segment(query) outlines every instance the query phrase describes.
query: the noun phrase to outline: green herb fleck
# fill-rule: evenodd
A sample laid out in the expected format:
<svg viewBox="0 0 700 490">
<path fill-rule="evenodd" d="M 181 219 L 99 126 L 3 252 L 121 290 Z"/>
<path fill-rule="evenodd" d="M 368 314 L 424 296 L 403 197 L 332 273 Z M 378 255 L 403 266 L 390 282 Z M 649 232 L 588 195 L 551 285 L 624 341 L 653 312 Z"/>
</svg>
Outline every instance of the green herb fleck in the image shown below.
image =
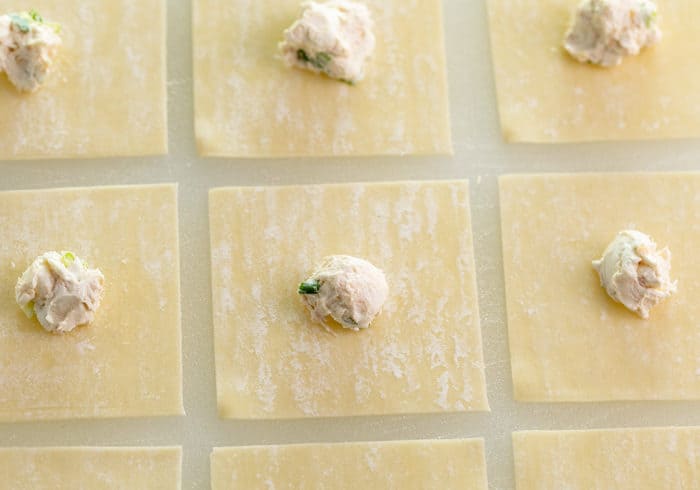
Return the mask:
<svg viewBox="0 0 700 490">
<path fill-rule="evenodd" d="M 43 19 L 41 15 L 35 10 L 30 10 L 28 13 L 28 14 L 31 18 L 32 19 L 37 22 L 43 23 Z"/>
<path fill-rule="evenodd" d="M 315 66 L 320 69 L 324 69 L 328 64 L 331 60 L 332 58 L 329 54 L 324 52 L 321 52 L 317 54 L 314 66 Z"/>
<path fill-rule="evenodd" d="M 29 301 L 27 304 L 21 307 L 22 310 L 28 318 L 32 318 L 34 314 L 34 308 L 35 304 L 34 301 Z"/>
<path fill-rule="evenodd" d="M 29 32 L 30 28 L 29 19 L 28 19 L 21 15 L 15 14 L 10 14 L 10 19 L 11 17 L 12 22 L 21 32 L 25 33 Z"/>
<path fill-rule="evenodd" d="M 651 28 L 652 24 L 656 21 L 657 15 L 657 11 L 653 11 L 649 13 L 648 13 L 646 17 L 646 26 L 647 28 Z"/>
<path fill-rule="evenodd" d="M 310 57 L 302 48 L 297 51 L 297 58 L 298 60 L 311 65 L 317 69 L 324 72 L 328 64 L 332 59 L 331 55 L 325 52 L 319 52 L 314 58 Z"/>
<path fill-rule="evenodd" d="M 300 284 L 298 289 L 298 293 L 304 295 L 314 295 L 319 293 L 320 289 L 320 282 L 317 280 L 312 280 L 310 281 L 305 281 Z"/>
<path fill-rule="evenodd" d="M 351 317 L 346 317 L 342 318 L 343 323 L 349 325 L 354 326 L 358 326 L 358 322 Z"/>
<path fill-rule="evenodd" d="M 45 22 L 42 16 L 35 10 L 29 10 L 31 11 L 9 14 L 13 24 L 23 33 L 27 33 L 30 31 L 32 23 L 37 23 L 51 27 L 59 35 L 62 29 L 61 24 L 49 22 Z"/>
<path fill-rule="evenodd" d="M 62 261 L 65 267 L 69 267 L 75 260 L 75 257 L 73 253 L 69 252 L 65 252 L 62 257 Z"/>
<path fill-rule="evenodd" d="M 309 63 L 311 60 L 303 49 L 299 49 L 298 51 L 297 49 L 297 59 L 304 62 Z"/>
</svg>

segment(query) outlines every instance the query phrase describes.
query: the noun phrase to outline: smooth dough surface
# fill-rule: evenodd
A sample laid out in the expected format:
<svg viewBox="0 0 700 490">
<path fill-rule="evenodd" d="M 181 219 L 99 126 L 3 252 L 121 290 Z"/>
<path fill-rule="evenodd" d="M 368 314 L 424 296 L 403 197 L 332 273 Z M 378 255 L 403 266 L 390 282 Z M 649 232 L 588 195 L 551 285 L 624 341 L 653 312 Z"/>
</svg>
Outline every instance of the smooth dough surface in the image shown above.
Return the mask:
<svg viewBox="0 0 700 490">
<path fill-rule="evenodd" d="M 181 469 L 182 451 L 180 447 L 164 448 L 137 448 L 117 447 L 105 448 L 85 447 L 55 448 L 0 448 L 0 490 L 179 490 L 181 486 Z"/>
<path fill-rule="evenodd" d="M 199 152 L 205 156 L 252 157 L 431 154 L 452 154 L 441 0 L 366 0 L 375 21 L 376 50 L 368 66 L 367 77 L 354 87 L 306 71 L 286 68 L 277 56 L 277 45 L 284 30 L 299 17 L 301 0 L 194 0 L 194 68 L 196 133 Z"/>
<path fill-rule="evenodd" d="M 700 136 L 700 78 L 696 65 L 686 61 L 695 57 L 700 39 L 696 20 L 700 15 L 700 3 L 695 0 L 657 0 L 663 39 L 659 45 L 643 50 L 639 56 L 626 58 L 620 66 L 606 69 L 579 63 L 568 55 L 561 46 L 573 12 L 581 0 L 488 0 L 493 59 L 502 129 L 506 140 L 514 142 L 569 142 L 603 140 L 624 140 L 694 138 Z"/>
<path fill-rule="evenodd" d="M 626 490 L 695 489 L 700 488 L 700 428 L 666 428 L 538 432 L 528 431 L 513 433 L 516 485 L 518 490 Z"/>
<path fill-rule="evenodd" d="M 210 215 L 217 388 L 220 416 L 227 418 L 288 418 L 488 410 L 476 288 L 467 181 L 435 183 L 402 183 L 218 189 L 210 193 Z M 346 254 L 367 259 L 386 273 L 390 296 L 370 328 L 360 332 L 339 328 L 329 331 L 312 321 L 297 293 L 298 283 L 306 278 L 325 255 Z"/>
<path fill-rule="evenodd" d="M 33 8 L 40 12 L 44 18 L 62 24 L 63 45 L 59 61 L 44 87 L 34 94 L 20 94 L 4 75 L 0 73 L 0 160 L 40 158 L 82 158 L 163 154 L 167 152 L 165 14 L 165 0 L 32 0 L 31 4 L 21 0 L 0 0 L 0 13 L 16 12 Z"/>
<path fill-rule="evenodd" d="M 417 490 L 430 489 L 453 490 L 488 490 L 483 439 L 456 440 L 294 445 L 284 446 L 225 448 L 215 448 L 211 456 L 211 468 L 212 490 L 228 490 L 234 488 L 243 488 L 253 490 L 266 490 L 272 488 L 318 489 L 350 490 L 360 488 L 364 490 Z"/>
<path fill-rule="evenodd" d="M 179 266 L 176 186 L 172 185 L 113 187 L 0 192 L 0 421 L 169 415 L 183 414 L 179 285 Z M 17 279 L 36 256 L 48 250 L 70 250 L 102 271 L 105 277 L 105 293 L 94 322 L 62 336 L 46 333 L 35 319 L 28 319 L 15 303 L 14 289 Z"/>
<path fill-rule="evenodd" d="M 515 399 L 525 401 L 677 400 L 700 399 L 700 303 L 696 300 L 700 294 L 700 262 L 697 257 L 700 240 L 700 174 L 605 174 L 505 176 L 500 179 L 500 192 L 508 325 Z M 678 280 L 678 292 L 652 310 L 650 319 L 645 321 L 611 299 L 602 287 L 590 261 L 599 257 L 619 230 L 638 229 L 652 236 L 660 246 L 668 245 L 672 253 L 672 277 Z"/>
</svg>

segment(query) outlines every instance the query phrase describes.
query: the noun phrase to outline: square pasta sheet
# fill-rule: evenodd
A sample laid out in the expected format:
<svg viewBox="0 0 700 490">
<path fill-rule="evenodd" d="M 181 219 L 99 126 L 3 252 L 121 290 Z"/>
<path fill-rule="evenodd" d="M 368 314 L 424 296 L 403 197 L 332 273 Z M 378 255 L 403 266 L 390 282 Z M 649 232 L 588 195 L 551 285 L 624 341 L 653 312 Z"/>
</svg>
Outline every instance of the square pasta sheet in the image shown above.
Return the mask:
<svg viewBox="0 0 700 490">
<path fill-rule="evenodd" d="M 0 160 L 36 158 L 82 158 L 160 154 L 167 153 L 165 22 L 165 4 L 163 0 L 34 0 L 30 3 L 19 0 L 0 0 L 0 14 L 35 9 L 46 19 L 62 24 L 63 47 L 55 70 L 41 89 L 33 94 L 23 94 L 17 91 L 4 74 L 0 74 L 0 107 L 4 116 L 0 120 Z"/>
<path fill-rule="evenodd" d="M 194 67 L 196 135 L 200 153 L 206 156 L 254 157 L 432 154 L 452 154 L 450 130 L 441 0 L 370 0 L 366 2 L 374 18 L 377 47 L 368 67 L 366 78 L 353 87 L 303 70 L 287 68 L 277 56 L 277 45 L 283 38 L 283 33 L 301 14 L 301 0 L 194 0 Z"/>
<path fill-rule="evenodd" d="M 181 486 L 181 469 L 182 451 L 180 447 L 164 448 L 137 448 L 117 447 L 107 448 L 85 447 L 57 448 L 12 448 L 0 449 L 0 490 L 114 490 L 118 489 L 131 490 L 179 490 Z"/>
<path fill-rule="evenodd" d="M 220 415 L 227 418 L 284 418 L 488 410 L 478 312 L 467 182 L 460 181 L 439 183 L 403 183 L 219 189 L 210 193 L 210 214 L 217 387 Z M 297 285 L 311 273 L 324 256 L 342 253 L 365 258 L 386 272 L 390 290 L 384 309 L 368 330 L 357 332 L 336 328 L 330 331 L 313 322 L 297 294 Z"/>
<path fill-rule="evenodd" d="M 0 193 L 0 421 L 169 415 L 183 414 L 179 285 L 179 265 L 176 186 L 171 185 L 154 186 L 86 188 L 6 192 Z M 51 250 L 70 250 L 102 271 L 105 277 L 105 294 L 93 323 L 63 335 L 46 333 L 35 318 L 28 319 L 15 302 L 14 289 L 17 279 L 38 255 Z"/>
<path fill-rule="evenodd" d="M 213 490 L 227 490 L 233 488 L 260 490 L 279 487 L 304 489 L 331 488 L 338 490 L 364 489 L 369 490 L 399 489 L 406 490 L 438 489 L 443 490 L 488 490 L 483 439 L 465 440 L 417 441 L 369 443 L 317 444 L 282 446 L 232 448 L 215 448 L 211 456 L 211 477 Z"/>
<path fill-rule="evenodd" d="M 539 175 L 507 176 L 500 179 L 503 246 L 509 336 L 515 396 L 520 401 L 691 400 L 700 399 L 700 303 L 696 300 L 700 294 L 700 263 L 697 259 L 697 245 L 700 241 L 700 174 L 670 174 Z M 599 257 L 621 229 L 635 228 L 650 235 L 662 247 L 668 245 L 673 255 L 671 276 L 679 282 L 678 292 L 652 310 L 650 320 L 643 320 L 607 295 L 591 262 Z"/>
<path fill-rule="evenodd" d="M 700 15 L 700 3 L 696 0 L 656 0 L 664 38 L 658 46 L 643 50 L 639 56 L 626 58 L 620 66 L 607 69 L 580 63 L 571 57 L 562 47 L 564 36 L 579 0 L 488 0 L 493 59 L 502 129 L 506 140 L 516 142 L 570 142 L 600 140 L 619 140 L 692 138 L 700 136 L 700 77 L 695 63 L 689 62 L 696 54 L 700 36 L 696 20 Z"/>
<path fill-rule="evenodd" d="M 536 432 L 517 432 L 513 434 L 516 484 L 518 490 L 681 490 L 700 489 L 700 428 L 666 428 Z"/>
</svg>

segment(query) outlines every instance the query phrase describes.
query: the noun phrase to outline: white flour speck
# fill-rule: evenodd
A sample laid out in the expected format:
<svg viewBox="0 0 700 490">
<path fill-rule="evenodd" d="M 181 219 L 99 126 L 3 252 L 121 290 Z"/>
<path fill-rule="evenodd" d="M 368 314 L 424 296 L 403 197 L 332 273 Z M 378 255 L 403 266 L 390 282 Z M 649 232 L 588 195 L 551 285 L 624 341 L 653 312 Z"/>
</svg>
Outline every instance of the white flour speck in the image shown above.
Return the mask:
<svg viewBox="0 0 700 490">
<path fill-rule="evenodd" d="M 75 345 L 80 354 L 83 355 L 88 351 L 93 351 L 97 348 L 87 340 L 84 340 Z"/>
<path fill-rule="evenodd" d="M 449 408 L 448 398 L 449 388 L 449 374 L 446 370 L 438 379 L 439 389 L 439 393 L 438 398 L 436 402 L 441 408 L 445 409 Z"/>
<path fill-rule="evenodd" d="M 365 461 L 368 467 L 371 472 L 376 472 L 378 467 L 377 463 L 378 455 L 378 449 L 375 447 L 369 449 L 369 451 L 365 453 Z"/>
</svg>

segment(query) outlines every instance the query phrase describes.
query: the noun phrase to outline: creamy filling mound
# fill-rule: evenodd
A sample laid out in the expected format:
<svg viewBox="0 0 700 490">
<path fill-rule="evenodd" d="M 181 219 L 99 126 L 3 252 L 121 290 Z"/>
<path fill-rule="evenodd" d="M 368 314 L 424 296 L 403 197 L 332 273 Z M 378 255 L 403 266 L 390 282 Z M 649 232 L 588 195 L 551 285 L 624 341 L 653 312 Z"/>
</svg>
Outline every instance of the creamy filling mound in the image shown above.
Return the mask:
<svg viewBox="0 0 700 490">
<path fill-rule="evenodd" d="M 652 308 L 677 291 L 677 281 L 673 281 L 670 276 L 671 263 L 671 252 L 667 247 L 659 251 L 655 242 L 646 234 L 633 230 L 622 230 L 607 247 L 601 259 L 593 261 L 592 265 L 599 274 L 601 283 L 610 297 L 646 320 Z"/>
<path fill-rule="evenodd" d="M 60 35 L 60 25 L 46 22 L 35 10 L 27 12 L 13 13 L 0 16 L 0 71 L 5 73 L 10 81 L 18 90 L 26 92 L 34 92 L 42 86 L 51 70 L 62 43 Z"/>
<path fill-rule="evenodd" d="M 296 67 L 327 75 L 332 78 L 351 84 L 357 83 L 364 78 L 366 62 L 375 49 L 375 37 L 372 31 L 373 23 L 369 9 L 363 4 L 346 0 L 331 0 L 322 3 L 313 1 L 304 3 L 301 17 L 290 27 L 284 31 L 284 40 L 278 46 L 285 64 L 289 67 Z"/>
<path fill-rule="evenodd" d="M 367 328 L 381 311 L 388 295 L 388 286 L 384 273 L 368 261 L 354 257 L 343 255 L 334 255 L 325 258 L 315 272 L 305 281 L 301 283 L 298 290 L 314 321 L 326 325 L 327 318 L 331 318 L 344 328 L 358 330 Z"/>
<path fill-rule="evenodd" d="M 29 318 L 35 316 L 46 331 L 57 333 L 70 332 L 78 326 L 91 323 L 100 305 L 104 289 L 104 277 L 100 270 L 88 268 L 84 261 L 70 252 L 58 252 L 52 251 L 39 256 L 34 261 L 18 280 L 15 289 L 16 302 Z"/>
<path fill-rule="evenodd" d="M 579 61 L 609 67 L 619 65 L 625 57 L 639 54 L 642 49 L 657 44 L 662 39 L 662 33 L 658 25 L 656 4 L 650 0 L 584 0 L 577 9 L 570 27 L 565 36 L 564 47 L 569 54 Z"/>
</svg>

